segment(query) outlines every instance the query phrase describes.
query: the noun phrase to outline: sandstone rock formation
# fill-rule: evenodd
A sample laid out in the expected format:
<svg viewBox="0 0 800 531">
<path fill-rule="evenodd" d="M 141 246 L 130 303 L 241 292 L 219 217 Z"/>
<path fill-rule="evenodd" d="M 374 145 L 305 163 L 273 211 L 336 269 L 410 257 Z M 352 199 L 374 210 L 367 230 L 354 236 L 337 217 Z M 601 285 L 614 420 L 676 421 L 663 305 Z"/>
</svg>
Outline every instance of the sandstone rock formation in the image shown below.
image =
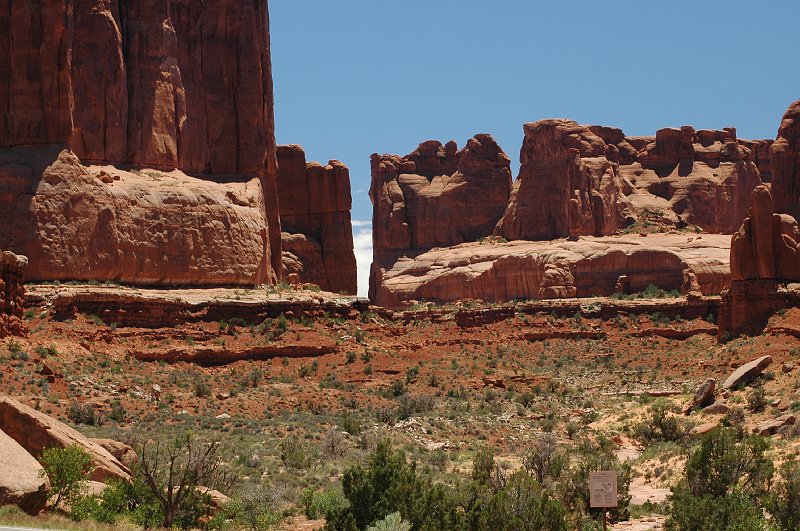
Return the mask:
<svg viewBox="0 0 800 531">
<path fill-rule="evenodd" d="M 747 214 L 751 191 L 761 183 L 761 169 L 772 171 L 767 154 L 771 141 L 738 140 L 735 129 L 698 131 L 691 127 L 659 130 L 654 137 L 628 137 L 618 128 L 580 125 L 571 120 L 555 119 L 525 124 L 520 170 L 498 222 L 491 227 L 507 189 L 496 185 L 489 195 L 487 186 L 460 186 L 457 206 L 480 201 L 484 209 L 461 208 L 462 215 L 453 220 L 452 207 L 442 212 L 442 205 L 452 205 L 454 193 L 447 194 L 449 181 L 432 177 L 454 173 L 457 148 L 454 143 L 425 142 L 408 157 L 372 156 L 372 182 L 374 259 L 371 274 L 371 299 L 395 304 L 412 292 L 422 297 L 416 288 L 397 290 L 398 282 L 411 286 L 446 277 L 449 287 L 421 291 L 441 294 L 448 289 L 475 295 L 475 288 L 457 287 L 454 273 L 443 271 L 444 262 L 460 268 L 453 260 L 430 262 L 429 250 L 492 237 L 513 241 L 537 241 L 586 236 L 604 237 L 623 232 L 665 232 L 683 228 L 720 234 L 733 234 Z M 549 297 L 592 292 L 575 287 L 587 282 L 605 286 L 596 292 L 609 292 L 607 277 L 614 276 L 618 292 L 630 289 L 622 264 L 614 264 L 599 282 L 594 279 L 600 266 L 582 280 L 552 283 L 568 289 L 552 291 L 539 281 L 516 279 L 507 265 L 498 286 L 480 288 L 495 301 L 507 296 Z M 712 282 L 701 266 L 698 273 L 708 278 L 698 281 L 680 259 L 664 262 L 672 265 L 670 287 L 686 273 L 685 291 L 717 293 L 725 286 L 728 258 L 712 265 Z M 492 163 L 483 174 L 506 174 L 501 157 L 481 157 Z M 487 253 L 476 252 L 470 270 L 482 262 L 483 268 L 497 271 Z M 378 294 L 388 282 L 393 295 Z M 547 266 L 562 272 L 564 267 Z M 483 143 L 484 135 L 473 140 Z M 503 153 L 498 146 L 492 153 Z M 519 286 L 508 288 L 515 281 Z"/>
<path fill-rule="evenodd" d="M 105 449 L 64 424 L 9 397 L 0 397 L 0 429 L 36 458 L 40 456 L 44 448 L 52 447 L 65 447 L 76 444 L 82 447 L 92 458 L 95 469 L 91 477 L 92 480 L 103 482 L 112 478 L 131 480 L 130 470 L 116 459 Z"/>
<path fill-rule="evenodd" d="M 775 202 L 776 211 L 782 213 L 790 215 L 796 219 L 800 218 L 800 99 L 792 104 L 784 115 L 779 128 L 777 139 L 771 147 L 771 162 L 773 177 L 773 183 L 772 190 Z"/>
<path fill-rule="evenodd" d="M 0 430 L 0 506 L 7 505 L 17 505 L 23 510 L 31 514 L 38 514 L 45 506 L 50 485 L 42 467 L 28 452 L 4 432 Z"/>
<path fill-rule="evenodd" d="M 278 146 L 278 196 L 282 230 L 283 262 L 287 274 L 296 273 L 302 282 L 317 284 L 324 290 L 339 293 L 356 294 L 356 271 L 351 219 L 351 199 L 349 169 L 343 164 L 332 159 L 325 167 L 315 162 L 307 163 L 305 154 L 301 146 L 295 145 Z"/>
<path fill-rule="evenodd" d="M 0 339 L 10 335 L 23 336 L 27 331 L 26 323 L 23 319 L 24 289 L 25 270 L 28 262 L 26 257 L 6 251 L 0 254 Z"/>
<path fill-rule="evenodd" d="M 446 247 L 472 241 L 491 234 L 507 205 L 511 189 L 510 160 L 490 135 L 476 135 L 459 151 L 454 141 L 444 145 L 437 141 L 424 142 L 412 153 L 404 157 L 393 155 L 371 155 L 372 179 L 370 195 L 373 205 L 373 246 L 375 259 L 373 263 L 370 284 L 371 294 L 380 286 L 382 271 L 389 267 L 402 255 L 412 256 L 436 247 Z"/>
<path fill-rule="evenodd" d="M 726 390 L 735 389 L 749 385 L 753 381 L 773 362 L 772 356 L 766 355 L 751 361 L 737 368 L 723 383 L 722 388 Z"/>
<path fill-rule="evenodd" d="M 800 250 L 800 230 L 796 219 L 800 212 L 800 100 L 792 104 L 783 117 L 776 140 L 771 146 L 772 187 L 760 186 L 753 191 L 751 215 L 744 220 L 738 232 L 733 235 L 731 247 L 731 287 L 723 294 L 719 324 L 719 338 L 724 339 L 742 334 L 757 334 L 763 330 L 770 316 L 777 310 L 786 306 L 789 300 L 783 285 L 800 281 L 800 265 L 798 261 Z"/>
<path fill-rule="evenodd" d="M 618 171 L 618 165 L 611 161 L 619 158 L 618 148 L 609 146 L 587 126 L 581 126 L 571 120 L 545 120 L 524 125 L 524 140 L 520 156 L 521 167 L 519 176 L 515 183 L 509 204 L 494 233 L 509 240 L 546 240 L 567 236 L 590 235 L 599 236 L 611 234 L 627 224 L 626 217 L 633 217 L 632 210 L 625 196 L 626 189 Z"/>
<path fill-rule="evenodd" d="M 32 263 L 31 278 L 38 280 L 78 278 L 114 279 L 135 283 L 193 284 L 251 284 L 272 281 L 281 268 L 280 241 L 267 2 L 194 2 L 186 0 L 84 0 L 70 3 L 14 2 L 0 10 L 0 99 L 0 170 L 0 247 L 29 255 Z M 127 173 L 120 183 L 113 172 L 84 166 L 113 165 L 121 169 L 182 170 L 196 179 L 154 186 L 146 172 Z"/>
<path fill-rule="evenodd" d="M 448 248 L 434 249 L 410 258 L 401 258 L 383 272 L 382 281 L 371 298 L 375 304 L 391 307 L 399 306 L 406 300 L 428 300 L 446 302 L 464 299 L 480 299 L 491 301 L 599 296 L 608 296 L 618 292 L 621 284 L 625 293 L 640 292 L 652 283 L 668 290 L 697 291 L 708 294 L 720 292 L 728 281 L 729 237 L 724 235 L 704 235 L 700 237 L 676 234 L 652 234 L 648 236 L 583 237 L 578 241 L 561 240 L 540 242 L 518 241 L 503 243 L 470 243 Z"/>
</svg>

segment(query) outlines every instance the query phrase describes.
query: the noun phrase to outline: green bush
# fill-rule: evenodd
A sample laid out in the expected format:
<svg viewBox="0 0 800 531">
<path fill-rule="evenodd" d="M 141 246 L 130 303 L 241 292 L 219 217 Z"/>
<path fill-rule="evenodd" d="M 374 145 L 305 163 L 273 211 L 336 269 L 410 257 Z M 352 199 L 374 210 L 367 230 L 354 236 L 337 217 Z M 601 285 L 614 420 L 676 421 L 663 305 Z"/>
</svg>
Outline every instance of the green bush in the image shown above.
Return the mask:
<svg viewBox="0 0 800 531">
<path fill-rule="evenodd" d="M 782 529 L 787 531 L 800 529 L 800 465 L 795 461 L 784 463 L 781 471 L 782 481 L 778 483 L 769 501 L 769 510 L 775 521 Z"/>
<path fill-rule="evenodd" d="M 524 471 L 520 470 L 510 476 L 506 485 L 489 499 L 479 518 L 479 529 L 498 531 L 515 531 L 519 530 L 534 531 L 567 531 L 567 526 L 563 505 L 540 485 L 535 478 Z"/>
<path fill-rule="evenodd" d="M 638 439 L 647 444 L 663 441 L 666 442 L 676 442 L 686 438 L 692 426 L 685 420 L 677 416 L 672 414 L 673 405 L 669 400 L 662 398 L 657 400 L 650 405 L 648 417 L 642 422 L 638 424 L 634 427 L 634 436 Z"/>
<path fill-rule="evenodd" d="M 737 430 L 730 428 L 716 428 L 703 437 L 698 448 L 691 454 L 686 465 L 685 476 L 681 483 L 673 489 L 671 514 L 667 524 L 667 529 L 678 531 L 688 531 L 712 529 L 759 530 L 768 528 L 759 503 L 764 500 L 773 474 L 773 463 L 764 456 L 767 446 L 765 439 L 755 435 L 739 441 Z"/>
<path fill-rule="evenodd" d="M 368 459 L 366 467 L 357 466 L 349 468 L 343 476 L 342 489 L 350 505 L 342 509 L 330 511 L 327 516 L 329 530 L 363 529 L 395 512 L 399 512 L 403 518 L 411 523 L 414 529 L 426 530 L 443 529 L 462 529 L 462 518 L 457 509 L 452 490 L 442 485 L 433 485 L 430 480 L 418 474 L 415 463 L 407 461 L 403 451 L 393 452 L 388 441 L 380 442 Z"/>
<path fill-rule="evenodd" d="M 347 508 L 348 502 L 340 486 L 332 486 L 323 490 L 317 490 L 310 487 L 306 489 L 301 493 L 300 500 L 303 506 L 306 517 L 312 520 L 323 518 L 330 513 L 335 513 Z"/>
<path fill-rule="evenodd" d="M 52 511 L 56 510 L 63 500 L 71 503 L 82 496 L 88 487 L 88 480 L 91 473 L 94 469 L 91 457 L 83 448 L 77 445 L 72 445 L 65 448 L 45 448 L 40 459 L 44 471 L 39 473 L 48 477 L 51 485 L 50 496 L 53 500 Z"/>
</svg>

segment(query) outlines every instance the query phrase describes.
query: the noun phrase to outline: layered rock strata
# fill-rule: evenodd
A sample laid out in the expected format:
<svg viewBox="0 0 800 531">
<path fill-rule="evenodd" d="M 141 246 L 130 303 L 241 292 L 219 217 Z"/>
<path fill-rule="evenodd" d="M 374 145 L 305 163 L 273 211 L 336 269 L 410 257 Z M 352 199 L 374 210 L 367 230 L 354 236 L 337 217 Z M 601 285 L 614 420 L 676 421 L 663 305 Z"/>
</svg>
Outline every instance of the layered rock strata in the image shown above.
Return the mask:
<svg viewBox="0 0 800 531">
<path fill-rule="evenodd" d="M 329 292 L 355 294 L 357 289 L 356 266 L 353 241 L 351 217 L 351 198 L 349 169 L 341 162 L 332 159 L 325 167 L 315 162 L 307 163 L 303 147 L 296 145 L 278 146 L 278 196 L 282 230 L 283 263 L 286 274 L 296 274 L 302 282 L 315 284 Z"/>
<path fill-rule="evenodd" d="M 738 232 L 733 235 L 731 246 L 731 286 L 722 296 L 719 330 L 720 340 L 744 334 L 753 335 L 763 331 L 769 318 L 775 311 L 788 305 L 793 298 L 783 286 L 800 281 L 800 232 L 796 217 L 800 212 L 800 100 L 790 106 L 781 123 L 777 139 L 771 147 L 772 187 L 760 186 L 753 191 L 750 216 L 744 220 Z"/>
<path fill-rule="evenodd" d="M 184 0 L 83 0 L 57 3 L 37 1 L 0 3 L 0 102 L 0 155 L 0 209 L 0 247 L 27 254 L 32 259 L 32 280 L 80 278 L 111 279 L 144 284 L 256 284 L 274 280 L 281 269 L 280 237 L 267 2 L 195 2 Z M 128 172 L 119 182 L 113 172 L 95 168 L 108 165 L 121 169 L 190 174 L 196 179 L 154 186 L 147 171 Z"/>
<path fill-rule="evenodd" d="M 9 335 L 24 336 L 27 331 L 26 323 L 23 318 L 24 296 L 25 292 L 24 286 L 25 271 L 28 263 L 27 258 L 7 251 L 0 253 L 0 339 Z"/>
<path fill-rule="evenodd" d="M 580 125 L 572 120 L 554 119 L 525 124 L 520 173 L 507 194 L 503 157 L 479 157 L 486 169 L 483 174 L 496 176 L 477 185 L 457 182 L 459 196 L 448 188 L 448 176 L 455 175 L 456 144 L 427 141 L 409 156 L 372 155 L 372 182 L 374 259 L 371 272 L 370 297 L 378 303 L 398 304 L 405 297 L 423 297 L 423 293 L 443 295 L 444 288 L 398 290 L 398 284 L 417 285 L 445 275 L 454 292 L 485 293 L 493 301 L 510 297 L 553 297 L 547 283 L 518 280 L 529 287 L 508 288 L 504 282 L 479 289 L 458 287 L 443 263 L 429 261 L 431 250 L 483 239 L 532 242 L 610 236 L 621 233 L 687 231 L 730 234 L 737 230 L 748 211 L 751 191 L 761 183 L 761 168 L 771 176 L 772 166 L 767 156 L 772 141 L 737 140 L 736 129 L 699 130 L 689 127 L 659 130 L 654 137 L 628 137 L 618 128 Z M 671 286 L 717 294 L 728 280 L 717 273 L 728 268 L 728 257 L 719 258 L 712 282 L 667 283 Z M 682 279 L 687 270 L 682 259 L 664 261 L 673 279 Z M 608 284 L 595 278 L 601 269 L 594 268 L 590 277 L 556 285 Z M 493 253 L 468 251 L 485 268 L 495 270 L 487 261 Z M 609 266 L 608 276 L 624 276 L 624 264 Z M 411 284 L 398 280 L 401 271 L 413 271 Z M 584 290 L 571 288 L 558 291 L 580 297 Z M 472 140 L 482 145 L 488 136 L 482 135 Z M 442 257 L 447 264 L 461 261 Z M 503 153 L 494 143 L 492 153 Z M 618 289 L 630 289 L 624 281 Z M 490 260 L 508 260 L 499 255 Z M 464 250 L 453 253 L 463 258 Z"/>
<path fill-rule="evenodd" d="M 516 299 L 545 299 L 602 296 L 640 292 L 652 284 L 670 290 L 708 294 L 719 293 L 727 283 L 729 276 L 729 237 L 724 235 L 703 235 L 699 237 L 675 234 L 653 234 L 646 237 L 635 236 L 583 237 L 576 241 L 516 241 L 505 243 L 470 243 L 448 248 L 434 249 L 411 258 L 401 258 L 390 268 L 383 272 L 382 283 L 377 288 L 373 302 L 381 306 L 398 307 L 407 301 L 418 300 L 449 302 L 464 299 L 481 299 L 487 301 L 506 301 Z"/>
<path fill-rule="evenodd" d="M 510 160 L 490 135 L 475 135 L 460 151 L 454 141 L 444 145 L 437 141 L 424 142 L 412 153 L 404 157 L 393 155 L 371 155 L 372 179 L 370 195 L 373 205 L 373 247 L 375 259 L 372 266 L 370 285 L 371 299 L 382 282 L 382 275 L 401 255 L 414 256 L 435 247 L 446 247 L 477 240 L 491 234 L 507 205 L 512 186 Z"/>
</svg>

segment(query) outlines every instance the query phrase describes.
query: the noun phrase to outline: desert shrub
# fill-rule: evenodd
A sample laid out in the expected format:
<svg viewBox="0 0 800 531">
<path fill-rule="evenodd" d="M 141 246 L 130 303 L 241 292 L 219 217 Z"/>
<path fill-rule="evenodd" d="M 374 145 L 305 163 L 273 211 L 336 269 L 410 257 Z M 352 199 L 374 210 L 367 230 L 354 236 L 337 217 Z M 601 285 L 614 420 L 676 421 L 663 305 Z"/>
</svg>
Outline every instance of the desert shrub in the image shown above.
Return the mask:
<svg viewBox="0 0 800 531">
<path fill-rule="evenodd" d="M 749 392 L 747 396 L 747 401 L 748 409 L 752 412 L 759 412 L 764 410 L 768 403 L 766 392 L 763 385 L 755 385 Z"/>
<path fill-rule="evenodd" d="M 800 529 L 800 465 L 795 461 L 784 463 L 781 472 L 782 479 L 776 486 L 769 500 L 768 506 L 769 511 L 772 515 L 774 520 L 782 529 L 787 531 Z"/>
<path fill-rule="evenodd" d="M 343 476 L 342 485 L 344 495 L 349 503 L 348 507 L 330 511 L 327 516 L 329 530 L 363 529 L 395 512 L 399 512 L 403 518 L 411 523 L 414 529 L 462 529 L 461 518 L 451 489 L 441 484 L 434 485 L 430 480 L 418 474 L 415 463 L 407 461 L 403 451 L 394 452 L 387 441 L 382 441 L 367 459 L 367 467 L 357 466 L 349 468 Z"/>
<path fill-rule="evenodd" d="M 568 463 L 568 458 L 566 454 L 560 450 L 557 436 L 551 433 L 544 433 L 537 438 L 527 450 L 523 456 L 523 465 L 528 472 L 533 475 L 542 486 L 558 480 Z"/>
<path fill-rule="evenodd" d="M 394 512 L 383 519 L 376 522 L 367 528 L 367 531 L 411 531 L 411 524 L 408 522 L 403 520 L 399 512 Z"/>
<path fill-rule="evenodd" d="M 82 496 L 88 487 L 88 480 L 93 469 L 91 456 L 81 447 L 77 445 L 72 445 L 65 448 L 45 448 L 40 459 L 43 469 L 51 484 L 49 495 L 52 500 L 52 510 L 56 511 L 62 501 L 72 502 Z"/>
<path fill-rule="evenodd" d="M 89 404 L 82 404 L 77 401 L 73 401 L 70 405 L 67 414 L 69 420 L 75 424 L 83 424 L 91 426 L 100 426 L 103 422 L 102 415 L 93 407 Z"/>
<path fill-rule="evenodd" d="M 536 479 L 524 471 L 520 470 L 510 476 L 505 486 L 493 495 L 486 503 L 480 515 L 478 528 L 488 530 L 563 531 L 567 531 L 567 526 L 564 509 L 561 503 L 542 487 Z"/>
<path fill-rule="evenodd" d="M 250 487 L 234 499 L 225 508 L 226 516 L 248 529 L 256 531 L 269 529 L 282 519 L 280 507 L 273 490 L 265 485 Z"/>
<path fill-rule="evenodd" d="M 648 444 L 661 441 L 668 442 L 673 442 L 683 440 L 691 429 L 691 425 L 685 420 L 673 414 L 673 405 L 669 400 L 661 398 L 655 401 L 650 405 L 648 416 L 645 420 L 634 427 L 634 436 L 638 439 Z"/>
<path fill-rule="evenodd" d="M 322 490 L 317 490 L 310 487 L 306 489 L 301 493 L 300 500 L 304 508 L 304 512 L 307 518 L 314 520 L 323 518 L 330 513 L 336 513 L 343 510 L 347 507 L 348 502 L 343 493 L 341 486 L 332 486 Z"/>
<path fill-rule="evenodd" d="M 751 530 L 767 529 L 759 503 L 765 497 L 773 472 L 773 463 L 763 455 L 767 448 L 767 441 L 756 434 L 740 441 L 735 429 L 728 428 L 716 428 L 703 437 L 698 448 L 692 452 L 686 466 L 684 478 L 679 485 L 673 488 L 671 516 L 667 523 L 667 529 L 687 531 L 706 529 L 731 529 Z"/>
<path fill-rule="evenodd" d="M 399 420 L 404 420 L 414 415 L 428 413 L 433 409 L 436 403 L 436 398 L 434 395 L 420 394 L 404 394 L 398 398 L 398 405 L 396 415 Z"/>
<path fill-rule="evenodd" d="M 305 443 L 299 438 L 295 436 L 290 436 L 280 442 L 280 457 L 285 466 L 296 469 L 304 469 L 310 464 L 310 455 Z"/>
</svg>

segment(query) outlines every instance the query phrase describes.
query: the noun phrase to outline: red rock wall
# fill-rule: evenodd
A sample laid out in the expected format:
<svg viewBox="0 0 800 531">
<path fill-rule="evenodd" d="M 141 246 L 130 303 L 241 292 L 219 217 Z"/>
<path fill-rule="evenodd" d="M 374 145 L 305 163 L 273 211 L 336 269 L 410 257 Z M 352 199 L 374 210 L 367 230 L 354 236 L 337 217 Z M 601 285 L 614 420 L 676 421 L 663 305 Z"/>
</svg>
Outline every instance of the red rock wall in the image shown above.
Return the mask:
<svg viewBox="0 0 800 531">
<path fill-rule="evenodd" d="M 199 282 L 241 284 L 274 280 L 281 267 L 279 214 L 277 208 L 275 144 L 267 1 L 246 0 L 242 1 L 198 2 L 191 0 L 26 0 L 20 1 L 0 0 L 0 101 L 9 103 L 0 107 L 0 148 L 27 145 L 58 145 L 72 149 L 84 165 L 112 163 L 184 172 L 245 183 L 255 177 L 261 184 L 262 227 L 256 231 L 263 247 L 254 267 L 260 271 L 244 278 L 235 269 L 224 279 L 193 275 Z M 187 283 L 182 273 L 155 255 L 154 270 L 144 275 L 166 282 Z M 69 259 L 52 265 L 51 279 L 70 277 Z M 48 241 L 65 237 L 60 228 L 38 227 L 32 229 Z M 209 260 L 224 251 L 203 246 L 202 238 L 191 252 Z M 39 155 L 39 169 L 57 160 L 49 149 Z M 36 180 L 41 178 L 41 170 L 30 167 L 34 198 L 28 202 L 35 205 Z M 9 221 L 18 226 L 40 220 L 31 214 L 28 218 Z M 18 175 L 27 173 L 7 166 L 0 173 Z M 76 246 L 91 247 L 91 241 L 77 241 Z M 112 210 L 123 206 L 112 202 Z M 0 246 L 7 244 L 0 234 Z"/>
<path fill-rule="evenodd" d="M 720 339 L 725 339 L 743 334 L 757 335 L 764 329 L 770 316 L 777 310 L 786 306 L 791 298 L 781 286 L 800 281 L 800 230 L 796 219 L 800 211 L 800 100 L 790 106 L 781 123 L 777 139 L 771 146 L 772 187 L 760 186 L 753 191 L 751 214 L 743 222 L 738 232 L 733 235 L 731 246 L 731 288 L 723 293 L 719 326 Z"/>
<path fill-rule="evenodd" d="M 401 255 L 413 256 L 435 247 L 446 247 L 472 241 L 491 234 L 507 205 L 512 184 L 509 158 L 490 135 L 476 135 L 459 151 L 454 141 L 444 145 L 437 141 L 424 142 L 412 153 L 404 157 L 393 155 L 371 155 L 372 179 L 370 195 L 373 205 L 373 242 L 374 258 L 371 279 L 371 294 L 379 281 L 382 268 L 389 266 Z"/>
<path fill-rule="evenodd" d="M 613 161 L 619 158 L 618 148 L 610 146 L 587 127 L 568 120 L 545 120 L 524 125 L 525 136 L 520 156 L 521 166 L 520 175 L 515 182 L 509 205 L 495 230 L 496 234 L 510 240 L 545 240 L 568 236 L 612 234 L 627 224 L 626 217 L 630 216 L 632 209 L 625 196 L 624 184 Z"/>
<path fill-rule="evenodd" d="M 774 197 L 776 210 L 781 213 L 786 213 L 797 219 L 800 219 L 800 99 L 792 104 L 784 115 L 779 129 L 777 139 L 771 147 L 771 161 L 773 177 L 772 182 L 772 192 Z"/>
<path fill-rule="evenodd" d="M 26 324 L 23 318 L 24 292 L 24 277 L 27 259 L 6 251 L 0 254 L 0 339 L 10 335 L 22 336 L 26 334 L 27 330 Z"/>
<path fill-rule="evenodd" d="M 318 284 L 323 290 L 339 293 L 355 294 L 357 290 L 357 273 L 351 221 L 351 199 L 349 170 L 343 163 L 334 160 L 323 166 L 315 162 L 307 163 L 305 153 L 301 146 L 295 145 L 278 146 L 278 194 L 283 235 L 282 242 L 286 274 L 296 273 L 302 282 Z"/>
</svg>

